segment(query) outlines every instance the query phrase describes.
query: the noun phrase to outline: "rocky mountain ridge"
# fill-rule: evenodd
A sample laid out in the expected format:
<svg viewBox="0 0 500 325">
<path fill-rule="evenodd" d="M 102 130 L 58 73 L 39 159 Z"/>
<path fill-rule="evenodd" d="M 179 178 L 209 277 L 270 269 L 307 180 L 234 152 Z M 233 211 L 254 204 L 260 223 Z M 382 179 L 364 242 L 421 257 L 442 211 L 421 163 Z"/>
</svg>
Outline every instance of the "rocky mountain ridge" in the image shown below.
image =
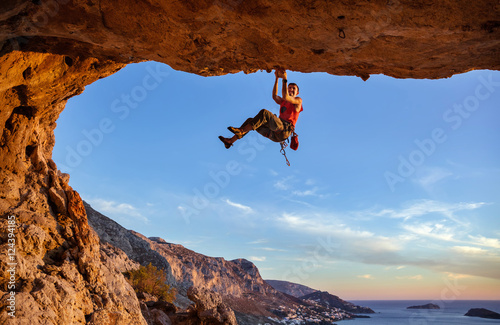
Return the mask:
<svg viewBox="0 0 500 325">
<path fill-rule="evenodd" d="M 304 285 L 294 283 L 286 281 L 276 280 L 265 280 L 265 281 L 278 291 L 282 292 L 297 298 L 316 292 L 318 290 L 310 288 Z"/>
<path fill-rule="evenodd" d="M 265 280 L 277 290 L 308 302 L 321 305 L 328 308 L 333 307 L 355 314 L 366 314 L 375 313 L 372 309 L 365 307 L 355 305 L 325 291 L 322 291 L 310 288 L 304 285 L 284 281 L 274 280 Z"/>
<path fill-rule="evenodd" d="M 187 307 L 188 302 L 186 298 L 189 287 L 202 288 L 238 298 L 249 292 L 262 295 L 271 294 L 280 296 L 279 292 L 274 289 L 264 281 L 253 263 L 243 259 L 228 261 L 220 257 L 209 257 L 195 252 L 180 245 L 166 242 L 163 238 L 155 237 L 148 238 L 134 231 L 125 229 L 114 221 L 96 211 L 89 205 L 85 203 L 85 207 L 89 218 L 89 223 L 102 241 L 120 249 L 132 260 L 144 265 L 151 263 L 155 266 L 166 271 L 168 283 L 176 287 L 179 293 L 177 303 L 180 307 Z"/>
<path fill-rule="evenodd" d="M 96 231 L 107 250 L 108 255 L 111 248 L 122 253 L 121 255 L 113 251 L 113 256 L 120 255 L 120 259 L 115 258 L 117 269 L 126 270 L 131 267 L 151 263 L 155 266 L 164 270 L 167 274 L 167 282 L 178 290 L 177 298 L 175 303 L 178 308 L 187 310 L 192 303 L 190 296 L 191 290 L 203 290 L 205 296 L 218 295 L 223 303 L 235 311 L 240 323 L 247 324 L 255 324 L 247 319 L 253 317 L 260 320 L 265 319 L 274 319 L 278 322 L 281 317 L 300 311 L 300 315 L 320 315 L 325 312 L 330 312 L 328 319 L 335 320 L 354 317 L 350 313 L 342 310 L 340 304 L 330 306 L 305 299 L 299 299 L 277 290 L 263 280 L 256 266 L 251 262 L 245 259 L 237 259 L 228 261 L 220 257 L 211 257 L 200 254 L 186 248 L 181 245 L 170 243 L 159 237 L 148 238 L 131 230 L 127 230 L 114 221 L 96 211 L 89 205 L 84 203 L 91 227 Z M 289 287 L 301 287 L 305 290 L 311 291 L 312 289 L 296 284 L 288 283 Z M 132 262 L 126 263 L 122 255 L 127 255 Z M 348 307 L 355 306 L 336 297 Z"/>
<path fill-rule="evenodd" d="M 331 308 L 332 307 L 338 308 L 356 314 L 370 314 L 375 312 L 367 307 L 362 307 L 346 301 L 340 298 L 325 291 L 326 292 L 319 291 L 315 292 L 301 297 L 299 298 L 306 301 L 313 301 L 325 307 Z"/>
</svg>

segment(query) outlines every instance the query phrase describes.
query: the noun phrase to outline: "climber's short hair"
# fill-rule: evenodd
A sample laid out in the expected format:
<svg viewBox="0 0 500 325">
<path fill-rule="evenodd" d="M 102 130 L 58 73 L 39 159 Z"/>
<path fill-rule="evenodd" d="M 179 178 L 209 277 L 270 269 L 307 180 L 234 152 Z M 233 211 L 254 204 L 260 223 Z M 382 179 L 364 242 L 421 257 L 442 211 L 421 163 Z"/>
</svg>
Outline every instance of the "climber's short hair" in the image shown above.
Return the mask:
<svg viewBox="0 0 500 325">
<path fill-rule="evenodd" d="M 288 86 L 292 86 L 290 85 L 294 86 L 293 85 L 297 87 L 298 93 L 299 91 L 299 86 L 295 83 L 289 83 Z"/>
</svg>

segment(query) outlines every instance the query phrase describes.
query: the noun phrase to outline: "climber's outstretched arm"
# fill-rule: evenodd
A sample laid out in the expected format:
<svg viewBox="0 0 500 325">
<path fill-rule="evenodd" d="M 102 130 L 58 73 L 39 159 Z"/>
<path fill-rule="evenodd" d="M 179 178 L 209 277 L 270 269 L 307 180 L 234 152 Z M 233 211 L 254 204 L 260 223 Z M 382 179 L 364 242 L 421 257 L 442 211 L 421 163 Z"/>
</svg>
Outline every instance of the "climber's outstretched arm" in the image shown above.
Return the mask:
<svg viewBox="0 0 500 325">
<path fill-rule="evenodd" d="M 275 72 L 275 75 L 276 77 L 273 89 L 272 97 L 275 102 L 279 105 L 281 105 L 282 101 L 282 99 L 279 95 L 278 97 L 278 89 L 279 73 L 277 69 Z"/>
</svg>

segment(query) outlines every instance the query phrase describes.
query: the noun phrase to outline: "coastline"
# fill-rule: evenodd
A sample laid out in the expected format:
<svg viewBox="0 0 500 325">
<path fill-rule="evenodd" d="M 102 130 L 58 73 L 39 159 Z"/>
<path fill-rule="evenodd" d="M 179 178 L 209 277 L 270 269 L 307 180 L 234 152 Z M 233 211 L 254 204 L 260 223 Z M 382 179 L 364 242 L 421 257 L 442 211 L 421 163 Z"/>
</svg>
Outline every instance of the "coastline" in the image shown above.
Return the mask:
<svg viewBox="0 0 500 325">
<path fill-rule="evenodd" d="M 371 308 L 376 312 L 372 314 L 370 319 L 356 319 L 349 321 L 356 324 L 363 323 L 374 325 L 421 324 L 438 324 L 442 325 L 463 324 L 500 324 L 498 320 L 464 316 L 470 308 L 483 308 L 500 313 L 500 300 L 445 300 L 441 301 L 431 300 L 351 300 L 351 302 Z M 439 305 L 441 309 L 407 309 L 408 306 L 417 305 L 422 305 L 428 303 L 433 303 Z"/>
</svg>

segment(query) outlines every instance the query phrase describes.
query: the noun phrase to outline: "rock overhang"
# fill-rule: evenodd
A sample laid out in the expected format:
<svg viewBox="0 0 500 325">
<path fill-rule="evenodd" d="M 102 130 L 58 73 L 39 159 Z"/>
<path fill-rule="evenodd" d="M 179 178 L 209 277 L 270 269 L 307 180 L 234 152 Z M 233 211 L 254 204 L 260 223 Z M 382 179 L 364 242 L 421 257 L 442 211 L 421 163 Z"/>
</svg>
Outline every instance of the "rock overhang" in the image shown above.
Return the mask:
<svg viewBox="0 0 500 325">
<path fill-rule="evenodd" d="M 500 6 L 496 1 L 480 0 L 473 3 L 464 0 L 416 1 L 326 1 L 214 0 L 173 2 L 169 1 L 87 1 L 52 0 L 48 1 L 11 1 L 3 4 L 5 13 L 1 16 L 3 52 L 16 49 L 66 55 L 71 60 L 90 57 L 123 64 L 151 60 L 166 63 L 175 69 L 208 76 L 243 71 L 247 73 L 279 67 L 302 72 L 326 72 L 339 75 L 357 75 L 365 79 L 371 74 L 383 74 L 399 78 L 442 78 L 474 69 L 498 69 L 500 65 Z"/>
</svg>

